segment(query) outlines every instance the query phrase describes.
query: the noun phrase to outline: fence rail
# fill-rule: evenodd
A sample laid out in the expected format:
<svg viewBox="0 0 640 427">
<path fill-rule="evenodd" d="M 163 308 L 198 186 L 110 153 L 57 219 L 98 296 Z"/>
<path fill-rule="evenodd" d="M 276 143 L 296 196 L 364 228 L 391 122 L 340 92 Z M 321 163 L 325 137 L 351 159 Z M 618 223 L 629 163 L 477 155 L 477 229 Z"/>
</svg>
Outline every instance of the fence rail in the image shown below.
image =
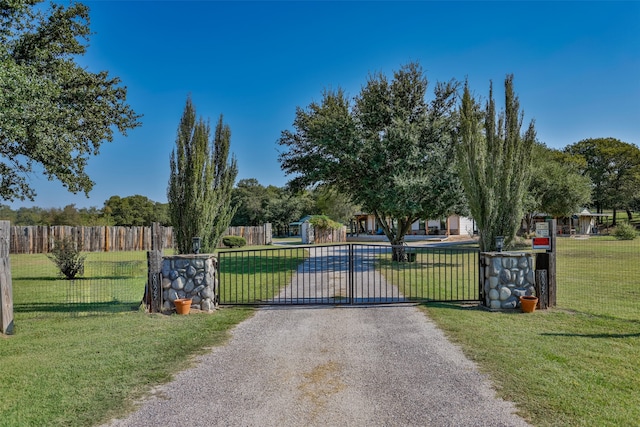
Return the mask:
<svg viewBox="0 0 640 427">
<path fill-rule="evenodd" d="M 69 237 L 73 239 L 84 252 L 138 251 L 140 250 L 152 250 L 152 232 L 151 227 L 93 226 L 10 226 L 10 254 L 26 254 L 49 253 L 53 247 L 55 240 Z M 272 225 L 268 223 L 261 226 L 241 227 L 229 227 L 224 235 L 240 236 L 245 238 L 248 246 L 268 245 L 272 243 Z M 170 249 L 174 247 L 173 227 L 160 227 L 164 249 Z M 223 247 L 222 242 L 219 247 Z"/>
<path fill-rule="evenodd" d="M 267 223 L 260 226 L 243 226 L 229 227 L 223 236 L 239 236 L 245 238 L 248 246 L 257 246 L 268 245 L 272 243 L 272 227 L 270 223 Z M 220 248 L 225 247 L 221 240 L 219 244 Z"/>
<path fill-rule="evenodd" d="M 70 237 L 76 242 L 82 251 L 89 252 L 129 251 L 152 250 L 152 238 L 151 227 L 92 226 L 12 226 L 10 238 L 10 253 L 19 254 L 49 253 L 53 247 L 55 240 Z M 164 244 L 162 248 L 173 248 L 173 231 L 171 227 L 160 227 Z"/>
</svg>

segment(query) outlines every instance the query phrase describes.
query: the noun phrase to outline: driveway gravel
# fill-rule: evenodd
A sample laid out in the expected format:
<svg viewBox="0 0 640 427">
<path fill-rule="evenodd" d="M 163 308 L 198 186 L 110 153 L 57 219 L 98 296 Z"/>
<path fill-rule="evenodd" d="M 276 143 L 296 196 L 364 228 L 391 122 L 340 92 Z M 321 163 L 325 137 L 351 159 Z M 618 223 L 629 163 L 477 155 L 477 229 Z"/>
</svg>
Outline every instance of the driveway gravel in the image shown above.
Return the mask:
<svg viewBox="0 0 640 427">
<path fill-rule="evenodd" d="M 490 383 L 462 353 L 458 347 L 450 343 L 421 310 L 411 304 L 348 307 L 344 306 L 270 307 L 259 309 L 253 317 L 237 326 L 232 332 L 232 339 L 224 346 L 214 348 L 207 354 L 198 358 L 194 367 L 177 374 L 173 381 L 158 388 L 127 419 L 113 420 L 108 426 L 445 426 L 527 426 L 526 422 L 516 415 L 514 404 L 497 398 Z"/>
</svg>

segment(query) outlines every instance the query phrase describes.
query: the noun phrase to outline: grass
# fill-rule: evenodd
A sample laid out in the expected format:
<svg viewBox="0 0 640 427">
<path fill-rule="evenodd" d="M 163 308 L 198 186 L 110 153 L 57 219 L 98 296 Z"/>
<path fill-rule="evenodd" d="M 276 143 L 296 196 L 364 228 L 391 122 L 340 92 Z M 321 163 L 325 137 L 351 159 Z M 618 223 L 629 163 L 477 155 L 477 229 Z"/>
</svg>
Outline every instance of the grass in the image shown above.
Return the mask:
<svg viewBox="0 0 640 427">
<path fill-rule="evenodd" d="M 453 248 L 411 248 L 406 255 L 415 257 L 413 262 L 392 262 L 392 255 L 389 250 L 377 259 L 376 267 L 385 277 L 387 281 L 395 285 L 403 296 L 409 300 L 452 301 L 450 300 L 466 301 L 478 299 L 478 278 L 477 269 L 478 263 L 477 248 L 470 248 L 461 245 Z"/>
<path fill-rule="evenodd" d="M 211 315 L 202 313 L 185 316 L 150 315 L 139 310 L 146 278 L 146 252 L 141 252 L 88 253 L 84 277 L 73 281 L 60 279 L 55 265 L 44 255 L 11 255 L 15 326 L 14 335 L 0 339 L 0 426 L 89 426 L 99 424 L 132 409 L 134 401 L 144 395 L 155 385 L 169 381 L 174 373 L 187 367 L 193 355 L 203 353 L 208 347 L 225 343 L 230 328 L 253 314 L 249 309 L 221 309 Z"/>
<path fill-rule="evenodd" d="M 308 251 L 300 248 L 278 248 L 271 247 L 241 251 L 225 251 L 219 254 L 220 266 L 220 282 L 225 284 L 221 286 L 220 299 L 220 304 L 253 304 L 266 301 L 278 295 L 282 288 L 288 285 L 293 274 L 301 262 L 308 257 Z"/>
<path fill-rule="evenodd" d="M 623 242 L 604 237 L 586 240 L 562 239 L 558 240 L 558 308 L 528 314 L 493 312 L 454 304 L 436 303 L 423 306 L 429 315 L 451 340 L 459 344 L 467 356 L 477 362 L 481 370 L 490 376 L 500 396 L 516 403 L 522 415 L 537 426 L 605 426 L 640 425 L 640 290 L 640 245 L 637 241 Z"/>
<path fill-rule="evenodd" d="M 580 240 L 565 238 L 558 240 L 559 245 L 557 258 L 558 290 L 557 301 L 559 306 L 584 313 L 614 317 L 640 321 L 640 309 L 638 308 L 640 299 L 640 239 L 629 241 L 619 241 L 612 237 L 592 237 L 587 240 Z"/>
<path fill-rule="evenodd" d="M 560 310 L 538 311 L 531 314 L 490 312 L 445 304 L 436 304 L 425 307 L 429 315 L 451 340 L 461 345 L 466 355 L 479 364 L 481 370 L 489 375 L 500 396 L 516 403 L 522 415 L 537 426 L 627 426 L 640 425 L 640 323 L 625 320 L 597 317 Z"/>
<path fill-rule="evenodd" d="M 223 309 L 211 314 L 194 314 L 187 316 L 149 315 L 142 312 L 119 313 L 106 316 L 71 317 L 67 316 L 49 316 L 45 319 L 15 313 L 16 335 L 0 339 L 0 397 L 0 426 L 89 426 L 99 424 L 132 409 L 134 401 L 144 395 L 155 385 L 169 381 L 174 373 L 189 366 L 192 355 L 203 353 L 207 347 L 221 344 L 227 340 L 229 329 L 252 314 L 248 309 Z"/>
<path fill-rule="evenodd" d="M 40 316 L 45 312 L 72 312 L 76 314 L 91 312 L 117 312 L 130 311 L 137 308 L 141 302 L 146 281 L 146 251 L 129 252 L 87 253 L 84 274 L 74 280 L 62 279 L 54 263 L 43 254 L 12 254 L 11 258 L 14 304 L 14 311 L 25 315 Z"/>
</svg>

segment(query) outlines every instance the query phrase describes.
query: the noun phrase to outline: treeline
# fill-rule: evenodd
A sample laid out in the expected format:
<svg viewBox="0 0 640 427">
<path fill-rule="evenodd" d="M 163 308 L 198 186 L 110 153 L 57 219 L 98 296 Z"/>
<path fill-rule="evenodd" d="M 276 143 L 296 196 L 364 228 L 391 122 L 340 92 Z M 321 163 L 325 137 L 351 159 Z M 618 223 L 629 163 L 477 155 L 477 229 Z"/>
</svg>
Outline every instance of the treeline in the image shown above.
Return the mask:
<svg viewBox="0 0 640 427">
<path fill-rule="evenodd" d="M 244 179 L 239 181 L 233 190 L 233 203 L 237 208 L 230 226 L 256 226 L 271 222 L 274 235 L 287 235 L 288 225 L 306 215 L 323 214 L 338 222 L 346 224 L 359 209 L 343 195 L 334 189 L 319 187 L 313 190 L 294 192 L 285 187 L 263 186 L 255 179 Z M 10 221 L 13 226 L 55 226 L 59 225 L 78 226 L 149 226 L 156 221 L 165 226 L 171 226 L 168 216 L 168 204 L 155 202 L 142 195 L 124 197 L 113 196 L 106 201 L 102 207 L 78 208 L 73 204 L 60 208 L 23 207 L 13 210 L 7 205 L 0 205 L 0 219 Z"/>
<path fill-rule="evenodd" d="M 289 223 L 297 221 L 306 215 L 323 214 L 335 221 L 346 225 L 359 210 L 358 206 L 351 202 L 349 198 L 334 188 L 320 186 L 312 190 L 293 191 L 286 187 L 263 186 L 255 179 L 244 179 L 239 181 L 233 191 L 232 203 L 238 207 L 230 226 L 244 225 L 255 226 L 267 223 L 271 223 L 275 235 L 287 235 Z"/>
<path fill-rule="evenodd" d="M 167 204 L 155 202 L 142 195 L 135 195 L 122 198 L 118 196 L 113 196 L 107 200 L 102 208 L 95 207 L 83 208 L 78 208 L 73 204 L 60 208 L 22 207 L 15 210 L 6 205 L 0 205 L 0 219 L 10 221 L 12 225 L 23 226 L 55 226 L 59 225 L 78 226 L 150 226 L 154 221 L 166 226 L 170 225 L 167 212 Z"/>
</svg>

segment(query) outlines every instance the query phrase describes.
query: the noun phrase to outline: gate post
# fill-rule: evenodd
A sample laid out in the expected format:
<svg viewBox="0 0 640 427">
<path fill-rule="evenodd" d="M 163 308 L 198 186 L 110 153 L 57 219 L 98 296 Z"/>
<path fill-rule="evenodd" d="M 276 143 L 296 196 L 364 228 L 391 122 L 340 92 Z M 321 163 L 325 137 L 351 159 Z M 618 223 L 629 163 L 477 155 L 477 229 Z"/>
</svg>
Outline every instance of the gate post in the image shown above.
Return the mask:
<svg viewBox="0 0 640 427">
<path fill-rule="evenodd" d="M 147 252 L 148 278 L 145 290 L 144 302 L 149 313 L 160 313 L 162 309 L 161 268 L 162 270 L 162 256 L 164 244 L 162 236 L 162 231 L 159 223 L 153 223 L 151 231 L 151 240 L 152 250 Z"/>
<path fill-rule="evenodd" d="M 541 309 L 556 306 L 556 293 L 557 289 L 556 276 L 556 248 L 557 226 L 556 219 L 551 219 L 549 226 L 549 233 L 551 249 L 543 253 L 536 253 L 536 277 L 537 287 L 536 292 L 540 291 L 539 300 L 539 305 Z M 543 288 L 542 284 L 547 285 Z M 542 273 L 543 269 L 546 272 Z"/>
<path fill-rule="evenodd" d="M 10 262 L 10 221 L 0 221 L 0 333 L 8 335 L 13 334 L 14 323 L 13 308 L 12 281 Z"/>
</svg>

